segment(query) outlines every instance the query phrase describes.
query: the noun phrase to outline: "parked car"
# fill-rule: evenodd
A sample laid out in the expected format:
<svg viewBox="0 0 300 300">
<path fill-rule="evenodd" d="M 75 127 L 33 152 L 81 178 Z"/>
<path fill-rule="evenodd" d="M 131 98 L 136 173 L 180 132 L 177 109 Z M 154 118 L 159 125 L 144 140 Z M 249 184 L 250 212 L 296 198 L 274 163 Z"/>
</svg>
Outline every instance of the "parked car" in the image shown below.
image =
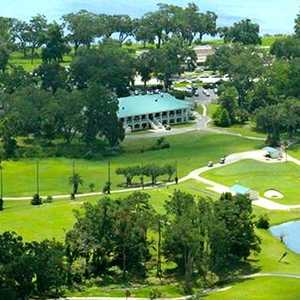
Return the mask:
<svg viewBox="0 0 300 300">
<path fill-rule="evenodd" d="M 203 89 L 202 91 L 205 96 L 209 97 L 210 95 L 210 94 L 207 90 Z"/>
</svg>

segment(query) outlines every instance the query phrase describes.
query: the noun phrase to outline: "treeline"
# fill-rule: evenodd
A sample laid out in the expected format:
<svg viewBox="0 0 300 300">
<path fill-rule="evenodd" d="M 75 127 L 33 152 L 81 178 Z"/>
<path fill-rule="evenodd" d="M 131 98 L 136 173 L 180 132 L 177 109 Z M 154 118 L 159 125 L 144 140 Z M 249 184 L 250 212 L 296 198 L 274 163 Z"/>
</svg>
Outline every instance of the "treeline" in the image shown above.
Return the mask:
<svg viewBox="0 0 300 300">
<path fill-rule="evenodd" d="M 217 15 L 212 12 L 200 12 L 198 7 L 195 3 L 191 3 L 184 7 L 180 7 L 175 5 L 159 4 L 156 11 L 147 13 L 140 18 L 132 18 L 127 15 L 117 15 L 97 14 L 84 10 L 62 16 L 60 24 L 55 22 L 49 24 L 45 16 L 39 15 L 32 17 L 28 22 L 15 19 L 1 18 L 1 24 L 3 29 L 7 28 L 8 34 L 7 39 L 14 47 L 23 51 L 25 57 L 30 51 L 30 56 L 33 58 L 39 48 L 47 46 L 48 42 L 47 36 L 57 33 L 58 30 L 68 32 L 64 37 L 69 44 L 73 46 L 76 54 L 79 47 L 83 46 L 88 48 L 95 43 L 96 40 L 103 39 L 116 38 L 121 44 L 127 41 L 131 38 L 144 43 L 156 43 L 158 48 L 172 36 L 179 36 L 190 44 L 197 39 L 201 41 L 204 35 L 211 35 L 213 36 L 217 34 Z"/>
<path fill-rule="evenodd" d="M 96 278 L 103 279 L 109 276 L 115 280 L 127 283 L 144 280 L 154 272 L 162 280 L 173 275 L 183 278 L 183 286 L 185 293 L 191 293 L 193 287 L 202 287 L 213 285 L 226 275 L 230 275 L 244 264 L 252 251 L 259 251 L 259 240 L 255 233 L 251 201 L 241 196 L 223 195 L 216 203 L 209 199 L 199 198 L 176 190 L 170 199 L 165 202 L 165 214 L 158 214 L 152 206 L 149 195 L 137 192 L 125 198 L 114 201 L 107 197 L 93 205 L 89 203 L 84 204 L 83 210 L 75 214 L 76 222 L 72 229 L 67 233 L 64 244 L 52 241 L 25 243 L 16 234 L 6 233 L 0 235 L 0 294 L 2 299 L 16 299 L 16 297 L 23 299 L 36 296 L 60 296 L 66 288 L 83 287 L 86 282 Z M 165 261 L 174 265 L 171 269 Z"/>
<path fill-rule="evenodd" d="M 151 184 L 154 185 L 158 182 L 157 181 L 158 177 L 166 175 L 167 177 L 168 182 L 171 182 L 173 178 L 177 171 L 177 168 L 175 164 L 167 164 L 163 166 L 159 166 L 155 164 L 151 164 L 143 166 L 136 165 L 138 166 L 132 166 L 123 168 L 119 168 L 116 170 L 116 174 L 124 176 L 126 180 L 126 186 L 129 187 L 133 185 L 133 182 L 134 178 L 138 177 L 140 181 L 140 186 L 144 186 L 145 182 L 144 181 L 145 177 L 149 177 L 151 180 Z M 174 181 L 178 181 L 178 177 L 176 176 Z"/>
<path fill-rule="evenodd" d="M 267 143 L 272 145 L 277 146 L 282 142 L 282 139 L 290 139 L 296 136 L 300 128 L 299 117 L 299 106 L 300 92 L 299 85 L 300 77 L 299 73 L 300 65 L 300 52 L 299 15 L 295 23 L 295 35 L 282 38 L 274 42 L 269 53 L 262 49 L 258 49 L 253 46 L 247 46 L 239 44 L 227 45 L 220 47 L 212 57 L 210 57 L 207 63 L 210 68 L 228 76 L 229 80 L 219 88 L 219 101 L 220 107 L 214 116 L 214 120 L 217 125 L 226 127 L 235 124 L 242 124 L 250 120 L 254 121 L 258 130 L 268 134 Z"/>
</svg>

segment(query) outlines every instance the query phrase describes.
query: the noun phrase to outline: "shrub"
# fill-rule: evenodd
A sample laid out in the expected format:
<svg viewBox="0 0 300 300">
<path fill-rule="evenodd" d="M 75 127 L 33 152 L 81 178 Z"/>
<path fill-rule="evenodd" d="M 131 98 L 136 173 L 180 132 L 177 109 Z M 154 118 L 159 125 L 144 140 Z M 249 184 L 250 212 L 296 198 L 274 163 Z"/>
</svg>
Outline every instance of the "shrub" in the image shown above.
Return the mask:
<svg viewBox="0 0 300 300">
<path fill-rule="evenodd" d="M 94 192 L 95 191 L 95 187 L 96 187 L 94 183 L 90 183 L 89 186 L 90 192 Z"/>
<path fill-rule="evenodd" d="M 215 113 L 214 112 L 213 118 L 214 122 L 217 126 L 224 127 L 228 127 L 232 124 L 231 123 L 230 117 L 228 112 L 225 108 L 219 107 Z"/>
<path fill-rule="evenodd" d="M 158 138 L 154 145 L 149 148 L 149 150 L 155 151 L 158 150 L 166 149 L 170 148 L 170 145 L 168 141 L 163 137 L 159 138 Z"/>
<path fill-rule="evenodd" d="M 32 199 L 31 201 L 31 205 L 37 206 L 42 204 L 42 198 L 37 194 L 35 194 Z"/>
<path fill-rule="evenodd" d="M 3 200 L 4 199 L 0 198 L 0 211 L 3 211 L 4 207 L 3 206 Z"/>
<path fill-rule="evenodd" d="M 259 229 L 265 229 L 265 230 L 269 229 L 270 225 L 268 216 L 266 215 L 261 215 L 256 223 L 256 227 Z"/>
<path fill-rule="evenodd" d="M 153 300 L 156 299 L 160 298 L 162 295 L 162 293 L 157 289 L 151 289 L 149 296 L 149 299 Z"/>
<path fill-rule="evenodd" d="M 110 182 L 106 182 L 103 188 L 102 192 L 105 194 L 110 194 L 111 190 L 111 183 Z"/>
<path fill-rule="evenodd" d="M 53 197 L 49 195 L 50 196 L 46 196 L 48 197 L 42 202 L 45 203 L 52 203 L 53 201 Z"/>
</svg>

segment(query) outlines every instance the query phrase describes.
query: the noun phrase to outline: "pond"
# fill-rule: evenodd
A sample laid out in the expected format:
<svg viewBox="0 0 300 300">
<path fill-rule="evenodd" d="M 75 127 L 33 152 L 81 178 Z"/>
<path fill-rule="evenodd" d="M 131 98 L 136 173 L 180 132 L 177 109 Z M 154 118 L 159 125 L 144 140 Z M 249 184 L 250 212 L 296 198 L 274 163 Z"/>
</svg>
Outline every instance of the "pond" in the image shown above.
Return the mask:
<svg viewBox="0 0 300 300">
<path fill-rule="evenodd" d="M 269 231 L 273 234 L 272 235 L 280 239 L 282 239 L 288 248 L 296 253 L 300 254 L 300 221 L 293 221 L 276 226 L 272 226 Z"/>
</svg>

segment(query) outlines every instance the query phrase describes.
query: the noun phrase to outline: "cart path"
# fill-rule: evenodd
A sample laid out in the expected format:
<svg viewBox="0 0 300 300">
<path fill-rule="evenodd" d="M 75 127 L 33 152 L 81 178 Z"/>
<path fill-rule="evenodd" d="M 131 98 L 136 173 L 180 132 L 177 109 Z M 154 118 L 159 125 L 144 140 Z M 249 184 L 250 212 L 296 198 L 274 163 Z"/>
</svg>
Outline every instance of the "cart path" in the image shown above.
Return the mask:
<svg viewBox="0 0 300 300">
<path fill-rule="evenodd" d="M 208 186 L 207 189 L 220 194 L 227 192 L 231 192 L 229 187 L 207 179 L 201 176 L 205 172 L 241 161 L 250 159 L 259 161 L 268 164 L 281 163 L 285 163 L 285 160 L 266 160 L 263 150 L 256 150 L 245 152 L 232 154 L 227 157 L 225 165 L 219 163 L 210 168 L 208 167 L 203 167 L 196 169 L 191 172 L 186 176 L 179 179 L 179 183 L 185 182 L 189 180 L 195 180 L 204 184 Z M 285 211 L 293 209 L 300 209 L 300 205 L 286 205 L 280 204 L 268 199 L 259 196 L 259 200 L 253 201 L 253 205 L 254 205 L 270 210 L 283 210 Z M 169 186 L 176 185 L 173 181 L 172 183 L 169 183 L 157 186 L 149 186 L 144 188 L 144 189 L 140 187 L 136 188 L 132 188 L 117 190 L 112 191 L 111 194 L 117 194 L 128 193 L 136 191 L 142 191 L 153 190 Z M 88 193 L 80 194 L 76 195 L 76 199 L 98 196 L 102 196 L 105 195 L 101 192 L 95 192 L 93 193 Z M 4 197 L 4 201 L 30 201 L 33 197 Z M 70 194 L 54 195 L 53 198 L 54 200 L 70 199 Z M 300 160 L 297 159 L 288 155 L 287 157 L 287 161 L 300 165 Z M 45 194 L 42 198 L 46 198 Z"/>
</svg>

